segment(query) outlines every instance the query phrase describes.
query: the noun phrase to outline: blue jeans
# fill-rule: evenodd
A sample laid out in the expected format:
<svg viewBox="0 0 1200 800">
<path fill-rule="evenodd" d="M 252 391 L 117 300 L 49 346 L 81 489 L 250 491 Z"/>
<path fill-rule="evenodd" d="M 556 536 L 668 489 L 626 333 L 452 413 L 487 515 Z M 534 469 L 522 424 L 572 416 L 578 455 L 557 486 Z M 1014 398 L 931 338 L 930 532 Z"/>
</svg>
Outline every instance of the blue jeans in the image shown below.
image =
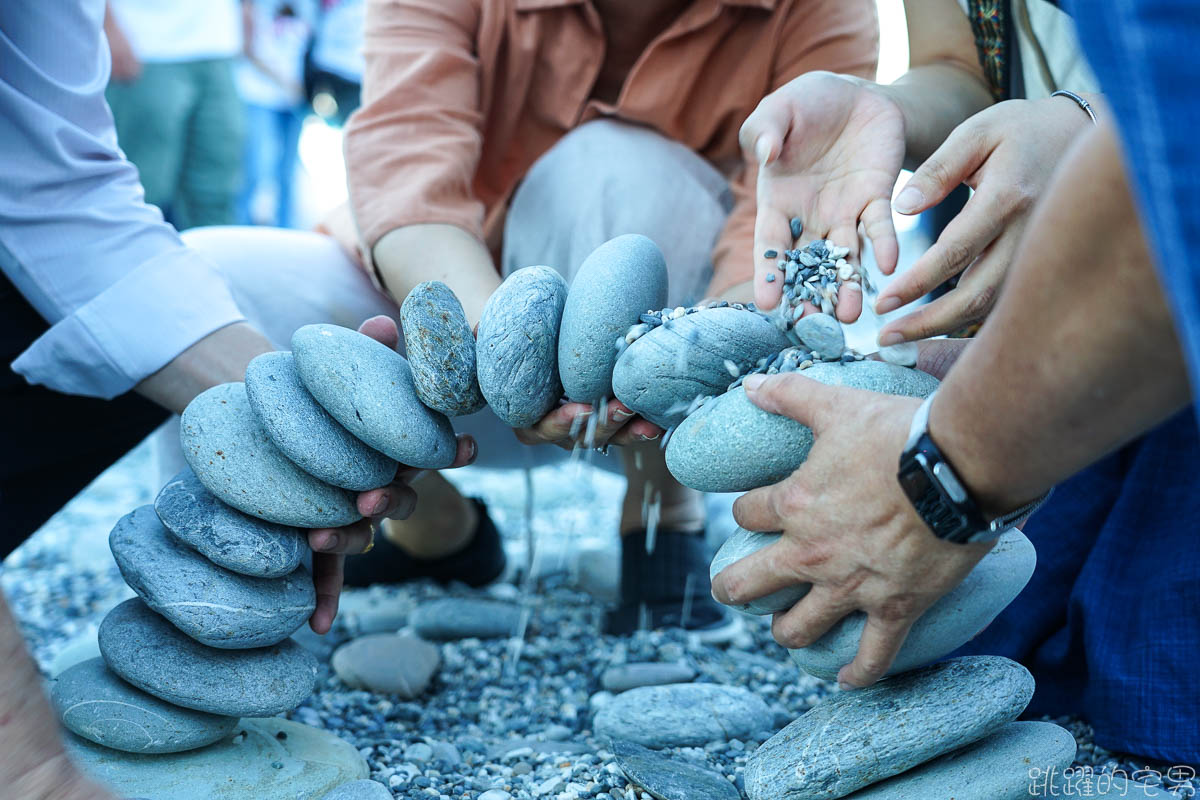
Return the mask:
<svg viewBox="0 0 1200 800">
<path fill-rule="evenodd" d="M 298 162 L 298 144 L 303 122 L 305 106 L 282 110 L 246 103 L 245 110 L 246 133 L 244 153 L 244 183 L 238 199 L 239 223 L 244 224 L 264 224 L 279 227 L 296 227 L 293 215 L 293 195 L 294 177 Z M 268 186 L 274 186 L 277 200 L 273 219 L 257 220 L 253 218 L 254 199 L 259 190 Z"/>
</svg>

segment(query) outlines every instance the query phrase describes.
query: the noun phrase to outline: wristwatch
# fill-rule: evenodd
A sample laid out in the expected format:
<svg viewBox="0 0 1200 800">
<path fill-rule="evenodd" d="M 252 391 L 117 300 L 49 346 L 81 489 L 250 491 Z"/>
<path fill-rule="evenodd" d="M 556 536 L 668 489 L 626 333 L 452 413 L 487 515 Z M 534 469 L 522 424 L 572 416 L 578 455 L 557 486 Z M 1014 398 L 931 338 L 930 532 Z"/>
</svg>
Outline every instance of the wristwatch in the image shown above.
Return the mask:
<svg viewBox="0 0 1200 800">
<path fill-rule="evenodd" d="M 900 459 L 898 475 L 899 483 L 921 517 L 938 538 L 957 543 L 993 541 L 1004 531 L 1024 522 L 1047 501 L 1052 491 L 1012 512 L 990 521 L 985 519 L 978 506 L 950 463 L 931 439 L 928 429 L 929 412 L 936 392 L 925 399 L 913 419 L 908 440 Z"/>
</svg>

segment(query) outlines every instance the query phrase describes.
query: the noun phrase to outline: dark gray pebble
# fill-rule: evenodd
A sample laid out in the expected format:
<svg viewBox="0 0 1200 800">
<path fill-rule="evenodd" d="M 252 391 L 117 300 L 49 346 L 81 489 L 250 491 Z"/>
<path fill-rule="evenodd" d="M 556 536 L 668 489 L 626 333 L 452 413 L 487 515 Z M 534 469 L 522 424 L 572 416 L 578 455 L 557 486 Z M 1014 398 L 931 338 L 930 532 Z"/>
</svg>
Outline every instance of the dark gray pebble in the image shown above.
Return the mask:
<svg viewBox="0 0 1200 800">
<path fill-rule="evenodd" d="M 410 618 L 410 623 L 416 633 L 425 639 L 444 640 L 505 637 L 517 634 L 522 612 L 519 606 L 503 602 L 471 598 L 444 598 L 426 603 L 418 607 Z"/>
<path fill-rule="evenodd" d="M 617 766 L 624 772 L 630 782 L 660 800 L 739 800 L 741 795 L 737 788 L 723 776 L 710 770 L 652 751 L 633 742 L 614 740 L 611 747 Z"/>
</svg>

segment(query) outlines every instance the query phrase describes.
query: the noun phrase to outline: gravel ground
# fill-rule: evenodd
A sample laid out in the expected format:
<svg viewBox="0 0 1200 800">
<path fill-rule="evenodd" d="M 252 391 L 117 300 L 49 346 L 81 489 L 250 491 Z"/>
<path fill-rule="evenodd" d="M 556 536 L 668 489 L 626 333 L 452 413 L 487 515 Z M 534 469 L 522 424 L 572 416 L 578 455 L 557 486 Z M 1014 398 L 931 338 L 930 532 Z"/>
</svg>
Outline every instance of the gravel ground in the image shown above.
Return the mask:
<svg viewBox="0 0 1200 800">
<path fill-rule="evenodd" d="M 526 605 L 530 613 L 524 640 L 465 640 L 442 645 L 442 666 L 427 694 L 414 701 L 347 689 L 324 661 L 316 693 L 289 717 L 331 731 L 355 745 L 369 762 L 372 778 L 389 787 L 397 798 L 474 798 L 494 788 L 518 797 L 649 799 L 629 786 L 603 742 L 590 735 L 590 715 L 607 698 L 598 683 L 607 665 L 636 661 L 688 661 L 700 672 L 697 680 L 745 686 L 766 699 L 778 730 L 836 688 L 799 672 L 771 639 L 767 621 L 753 618 L 731 646 L 704 646 L 679 633 L 644 633 L 625 639 L 599 634 L 603 603 L 576 588 L 583 585 L 602 595 L 610 590 L 617 563 L 615 541 L 602 533 L 615 530 L 622 480 L 582 465 L 535 469 L 532 532 L 538 543 L 529 592 L 510 583 L 494 586 L 486 593 Z M 0 578 L 43 670 L 70 641 L 93 635 L 106 610 L 130 596 L 105 545 L 108 531 L 122 514 L 153 499 L 158 474 L 149 447 L 141 446 L 96 481 L 5 562 Z M 524 572 L 528 531 L 524 473 L 468 468 L 454 477 L 465 491 L 486 499 L 510 549 L 512 564 Z M 327 653 L 382 604 L 395 619 L 424 600 L 448 594 L 428 584 L 347 592 L 344 618 L 328 637 L 299 636 L 307 646 Z M 745 759 L 771 731 L 762 731 L 759 738 L 667 752 L 723 774 L 740 788 Z M 1120 768 L 1131 774 L 1147 765 L 1094 746 L 1090 728 L 1078 719 L 1060 719 L 1080 743 L 1077 766 L 1102 772 Z M 1192 784 L 1174 786 L 1178 798 L 1195 796 Z"/>
</svg>

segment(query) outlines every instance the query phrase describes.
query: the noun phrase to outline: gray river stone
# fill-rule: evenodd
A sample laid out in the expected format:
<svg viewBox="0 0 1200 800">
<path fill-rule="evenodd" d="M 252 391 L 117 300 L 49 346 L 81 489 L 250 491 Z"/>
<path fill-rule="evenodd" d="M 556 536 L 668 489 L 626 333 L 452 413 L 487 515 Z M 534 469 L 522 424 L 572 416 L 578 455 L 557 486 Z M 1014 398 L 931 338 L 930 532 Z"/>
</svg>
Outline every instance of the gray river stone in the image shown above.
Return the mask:
<svg viewBox="0 0 1200 800">
<path fill-rule="evenodd" d="M 290 639 L 269 647 L 250 650 L 224 650 L 208 647 L 188 637 L 154 612 L 137 597 L 119 604 L 103 620 L 98 633 L 101 653 L 110 670 L 129 683 L 165 701 L 188 708 L 228 716 L 268 716 L 292 710 L 312 693 L 318 664 L 310 653 Z"/>
<path fill-rule="evenodd" d="M 161 489 L 154 502 L 154 508 L 162 524 L 171 534 L 218 565 L 241 574 L 267 578 L 287 575 L 298 567 L 308 547 L 304 532 L 295 527 L 276 524 L 245 514 L 217 499 L 199 480 L 189 468 L 184 468 Z"/>
<path fill-rule="evenodd" d="M 738 387 L 706 403 L 681 423 L 672 436 L 666 450 L 666 463 L 672 475 L 684 485 L 704 492 L 740 492 L 776 483 L 789 475 L 804 462 L 813 443 L 812 431 L 795 420 L 763 411 L 746 397 L 744 388 Z M 840 385 L 897 395 L 924 397 L 936 390 L 939 381 L 926 373 L 882 362 L 866 361 L 846 363 L 817 363 L 797 374 L 830 385 Z"/>
<path fill-rule="evenodd" d="M 530 266 L 513 272 L 490 297 L 481 314 L 476 345 L 477 372 L 481 390 L 493 412 L 506 424 L 514 428 L 530 427 L 556 406 L 563 393 L 558 368 L 559 331 L 567 295 L 567 284 L 558 272 L 546 266 Z"/>
<path fill-rule="evenodd" d="M 668 278 L 664 258 L 656 244 L 647 237 L 636 234 L 625 234 L 602 244 L 586 258 L 573 279 L 563 312 L 558 349 L 559 372 L 566 395 L 573 402 L 594 403 L 612 396 L 612 378 L 617 356 L 616 341 L 647 311 L 661 309 L 667 300 Z"/>
<path fill-rule="evenodd" d="M 995 619 L 998 614 L 1014 600 L 1031 578 L 1036 564 L 1036 551 L 1032 544 L 1019 530 L 1012 529 L 1003 533 L 991 552 L 980 561 L 961 583 L 941 598 L 914 623 L 888 674 L 894 675 L 934 661 L 956 650 L 975 636 Z M 854 659 L 866 620 L 864 613 L 855 612 L 840 621 L 818 641 L 806 648 L 790 650 L 792 660 L 802 669 L 812 675 L 827 680 L 835 680 L 840 668 Z"/>
<path fill-rule="evenodd" d="M 396 694 L 409 699 L 419 696 L 427 689 L 441 662 L 440 651 L 438 647 L 417 637 L 404 634 L 382 633 L 359 637 L 338 648 L 332 658 L 332 667 L 340 679 L 350 687 L 388 694 Z"/>
<path fill-rule="evenodd" d="M 122 681 L 107 669 L 101 658 L 93 658 L 67 669 L 55 679 L 51 691 L 51 699 L 59 717 L 66 728 L 90 741 L 118 750 L 136 753 L 175 753 L 203 747 L 219 740 L 231 733 L 238 722 L 237 718 L 216 715 L 184 708 L 165 702 Z"/>
<path fill-rule="evenodd" d="M 790 347 L 787 337 L 763 315 L 751 311 L 725 307 L 700 310 L 667 322 L 646 333 L 629 345 L 617 360 L 612 377 L 613 391 L 617 399 L 646 419 L 664 428 L 673 427 L 684 419 L 688 405 L 698 396 L 716 396 L 724 393 L 736 376 L 731 374 L 725 362 L 732 362 L 740 372 L 747 372 L 760 359 Z"/>
<path fill-rule="evenodd" d="M 365 779 L 350 782 L 337 787 L 320 799 L 322 800 L 392 800 L 393 796 L 391 792 L 380 783 Z"/>
<path fill-rule="evenodd" d="M 840 358 L 845 350 L 845 340 L 841 324 L 831 315 L 822 313 L 808 315 L 797 321 L 792 330 L 793 334 L 810 350 L 818 353 L 822 358 L 831 359 Z"/>
<path fill-rule="evenodd" d="M 459 300 L 445 284 L 439 281 L 428 281 L 417 285 L 403 302 L 401 309 L 401 321 L 408 359 L 412 372 L 417 395 L 427 407 L 451 417 L 474 413 L 485 405 L 476 373 L 476 341 Z"/>
<path fill-rule="evenodd" d="M 726 568 L 737 561 L 774 543 L 780 538 L 781 534 L 777 532 L 752 532 L 738 527 L 734 534 L 728 538 L 717 552 L 710 565 L 710 581 Z M 787 610 L 806 595 L 809 589 L 809 584 L 802 584 L 786 588 L 735 607 L 747 613 L 759 615 L 768 615 Z"/>
<path fill-rule="evenodd" d="M 617 695 L 601 708 L 594 718 L 593 729 L 597 735 L 630 741 L 652 748 L 702 746 L 710 742 L 746 739 L 759 731 L 773 728 L 773 715 L 762 699 L 745 688 L 707 683 L 683 683 L 635 688 Z"/>
<path fill-rule="evenodd" d="M 340 527 L 361 519 L 351 494 L 311 476 L 293 463 L 275 446 L 251 409 L 243 383 L 228 383 L 211 388 L 197 396 L 183 412 L 181 422 L 181 443 L 185 458 L 199 480 L 222 501 L 250 515 L 280 524 L 308 528 Z"/>
<path fill-rule="evenodd" d="M 852 800 L 1020 800 L 1042 795 L 1037 790 L 1045 775 L 1060 774 L 1072 764 L 1076 753 L 1076 741 L 1068 731 L 1054 724 L 1043 722 L 1012 722 L 986 738 L 851 795 Z"/>
<path fill-rule="evenodd" d="M 1018 663 L 999 657 L 984 656 L 955 659 L 889 678 L 868 688 L 832 694 L 759 747 L 747 762 L 745 773 L 746 792 L 751 800 L 834 800 L 989 736 L 1019 716 L 1033 696 L 1033 677 Z"/>
<path fill-rule="evenodd" d="M 404 357 L 386 345 L 350 329 L 330 324 L 301 326 L 292 336 L 292 347 L 296 367 L 306 388 L 333 417 L 363 442 L 403 464 L 420 469 L 443 469 L 453 463 L 457 449 L 454 432 L 446 416 L 425 406 L 417 396 L 410 366 Z"/>
<path fill-rule="evenodd" d="M 631 742 L 614 740 L 611 747 L 615 762 L 632 784 L 639 787 L 658 800 L 740 800 L 741 795 L 737 788 L 721 774 L 682 760 L 668 757 Z"/>
<path fill-rule="evenodd" d="M 126 583 L 153 609 L 190 637 L 208 646 L 226 649 L 245 649 L 269 646 L 287 638 L 307 621 L 315 608 L 316 596 L 312 578 L 305 566 L 299 566 L 291 575 L 275 578 L 260 578 L 234 573 L 215 564 L 168 534 L 150 505 L 140 507 L 119 520 L 109 536 L 109 546 Z"/>
<path fill-rule="evenodd" d="M 66 743 L 69 756 L 88 776 L 113 790 L 118 796 L 159 800 L 291 800 L 319 798 L 341 784 L 368 777 L 368 766 L 355 747 L 331 733 L 282 719 L 244 719 L 237 727 L 235 735 L 206 748 L 173 755 L 137 755 L 113 751 L 71 735 Z"/>
<path fill-rule="evenodd" d="M 610 666 L 602 673 L 600 682 L 603 689 L 614 693 L 618 693 L 644 686 L 684 683 L 691 681 L 696 677 L 696 671 L 691 665 L 680 662 L 637 662 Z"/>
<path fill-rule="evenodd" d="M 396 475 L 398 463 L 359 440 L 322 408 L 301 381 L 290 352 L 269 352 L 256 357 L 248 365 L 245 376 L 246 393 L 252 409 L 274 444 L 294 463 L 310 474 L 329 484 L 354 491 L 365 491 L 388 485 Z"/>
<path fill-rule="evenodd" d="M 450 597 L 434 600 L 418 606 L 410 617 L 410 623 L 414 631 L 423 638 L 434 640 L 453 640 L 469 638 L 494 638 L 514 636 L 520 628 L 522 610 L 520 606 L 499 601 L 471 598 Z"/>
</svg>

